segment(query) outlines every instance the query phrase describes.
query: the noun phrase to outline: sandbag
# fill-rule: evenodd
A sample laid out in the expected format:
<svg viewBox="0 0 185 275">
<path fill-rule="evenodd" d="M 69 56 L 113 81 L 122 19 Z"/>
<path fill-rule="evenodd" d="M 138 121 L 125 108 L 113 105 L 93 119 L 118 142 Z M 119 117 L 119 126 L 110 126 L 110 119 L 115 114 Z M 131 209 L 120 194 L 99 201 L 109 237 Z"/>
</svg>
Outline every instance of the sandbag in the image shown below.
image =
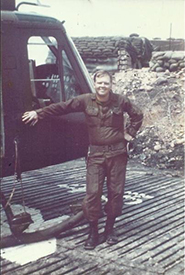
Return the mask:
<svg viewBox="0 0 185 275">
<path fill-rule="evenodd" d="M 149 64 L 151 71 L 162 72 L 167 71 L 165 70 L 174 71 L 179 71 L 183 68 L 185 67 L 185 51 L 165 51 L 167 52 L 162 51 L 160 52 L 153 52 L 153 54 L 151 60 Z"/>
<path fill-rule="evenodd" d="M 176 52 L 172 52 L 172 54 L 171 58 L 178 60 L 184 59 L 185 57 L 185 52 L 183 51 L 174 51 Z"/>
</svg>

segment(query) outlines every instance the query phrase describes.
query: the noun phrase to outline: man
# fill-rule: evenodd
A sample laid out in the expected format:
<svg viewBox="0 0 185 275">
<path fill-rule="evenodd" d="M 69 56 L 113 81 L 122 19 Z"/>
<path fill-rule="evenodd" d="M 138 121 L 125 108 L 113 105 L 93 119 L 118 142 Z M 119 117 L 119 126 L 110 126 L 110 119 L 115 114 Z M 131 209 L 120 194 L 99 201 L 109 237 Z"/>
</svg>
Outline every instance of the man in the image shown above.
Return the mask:
<svg viewBox="0 0 185 275">
<path fill-rule="evenodd" d="M 137 53 L 137 60 L 136 65 L 135 63 L 136 68 L 148 67 L 149 66 L 149 62 L 152 56 L 152 52 L 154 49 L 153 45 L 151 43 L 147 38 L 143 37 L 139 37 L 139 35 L 135 33 L 134 33 L 129 36 L 129 41 L 130 41 L 132 45 L 135 49 Z"/>
<path fill-rule="evenodd" d="M 135 135 L 141 125 L 143 117 L 141 111 L 124 96 L 113 93 L 111 89 L 112 85 L 112 77 L 107 71 L 97 71 L 94 76 L 94 83 L 96 94 L 86 94 L 78 96 L 65 102 L 62 102 L 34 111 L 24 113 L 22 120 L 27 124 L 35 125 L 39 119 L 43 119 L 50 116 L 66 114 L 67 113 L 84 111 L 88 127 L 89 137 L 89 146 L 87 164 L 87 176 L 86 195 L 82 206 L 84 214 L 90 225 L 90 233 L 85 244 L 85 249 L 94 249 L 98 243 L 98 221 L 101 211 L 101 198 L 104 180 L 106 176 L 107 178 L 108 201 L 105 206 L 105 211 L 107 214 L 107 218 L 104 235 L 105 239 L 109 245 L 115 244 L 118 240 L 113 227 L 115 222 L 116 217 L 120 215 L 122 211 L 127 157 L 127 140 L 132 139 Z M 124 133 L 124 113 L 127 112 L 130 118 L 130 123 Z"/>
</svg>

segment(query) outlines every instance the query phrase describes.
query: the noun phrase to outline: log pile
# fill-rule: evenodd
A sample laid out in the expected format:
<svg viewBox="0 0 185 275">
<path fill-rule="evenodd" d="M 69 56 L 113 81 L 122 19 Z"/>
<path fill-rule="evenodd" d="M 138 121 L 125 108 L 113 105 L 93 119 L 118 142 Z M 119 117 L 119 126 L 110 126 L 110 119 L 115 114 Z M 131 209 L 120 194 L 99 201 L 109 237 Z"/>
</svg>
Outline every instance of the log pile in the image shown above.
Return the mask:
<svg viewBox="0 0 185 275">
<path fill-rule="evenodd" d="M 161 51 L 157 52 L 153 52 L 152 54 L 152 57 L 150 63 L 149 63 L 151 71 L 161 72 L 165 72 L 167 70 L 171 71 L 169 72 L 179 71 L 183 68 L 185 67 L 185 51 Z"/>
</svg>

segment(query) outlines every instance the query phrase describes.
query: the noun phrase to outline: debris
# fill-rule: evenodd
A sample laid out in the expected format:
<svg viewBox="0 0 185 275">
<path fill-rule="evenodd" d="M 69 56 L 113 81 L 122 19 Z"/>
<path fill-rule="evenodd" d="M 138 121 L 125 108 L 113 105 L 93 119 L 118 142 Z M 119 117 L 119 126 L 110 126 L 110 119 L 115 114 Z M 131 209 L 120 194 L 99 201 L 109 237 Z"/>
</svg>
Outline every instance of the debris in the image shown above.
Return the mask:
<svg viewBox="0 0 185 275">
<path fill-rule="evenodd" d="M 149 68 L 143 68 L 141 69 L 132 69 L 114 74 L 113 85 L 113 90 L 117 93 L 126 95 L 142 109 L 144 113 L 144 119 L 143 124 L 137 135 L 136 139 L 132 143 L 132 148 L 129 157 L 139 161 L 146 166 L 155 167 L 162 169 L 170 169 L 183 171 L 184 161 L 184 146 L 185 142 L 184 135 L 184 95 L 185 85 L 184 87 L 185 72 L 184 68 L 177 72 L 173 72 L 167 71 L 158 73 L 150 70 Z M 161 57 L 162 53 L 158 52 L 156 54 L 157 58 Z"/>
</svg>

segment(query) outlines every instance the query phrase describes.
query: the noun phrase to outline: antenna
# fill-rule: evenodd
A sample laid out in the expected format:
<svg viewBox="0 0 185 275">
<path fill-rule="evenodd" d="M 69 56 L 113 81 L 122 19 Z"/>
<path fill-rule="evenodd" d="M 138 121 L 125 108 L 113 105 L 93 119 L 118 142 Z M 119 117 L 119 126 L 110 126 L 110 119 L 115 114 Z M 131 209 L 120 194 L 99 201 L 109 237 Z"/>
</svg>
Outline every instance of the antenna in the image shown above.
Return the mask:
<svg viewBox="0 0 185 275">
<path fill-rule="evenodd" d="M 169 44 L 169 50 L 171 50 L 171 40 L 172 36 L 171 38 L 172 34 L 172 23 L 170 23 L 170 31 Z"/>
<path fill-rule="evenodd" d="M 43 4 L 38 0 L 37 1 L 37 3 L 27 2 L 21 2 L 16 6 L 16 10 L 18 10 L 21 5 L 31 5 L 43 7 L 51 7 L 49 5 L 45 5 Z"/>
</svg>

